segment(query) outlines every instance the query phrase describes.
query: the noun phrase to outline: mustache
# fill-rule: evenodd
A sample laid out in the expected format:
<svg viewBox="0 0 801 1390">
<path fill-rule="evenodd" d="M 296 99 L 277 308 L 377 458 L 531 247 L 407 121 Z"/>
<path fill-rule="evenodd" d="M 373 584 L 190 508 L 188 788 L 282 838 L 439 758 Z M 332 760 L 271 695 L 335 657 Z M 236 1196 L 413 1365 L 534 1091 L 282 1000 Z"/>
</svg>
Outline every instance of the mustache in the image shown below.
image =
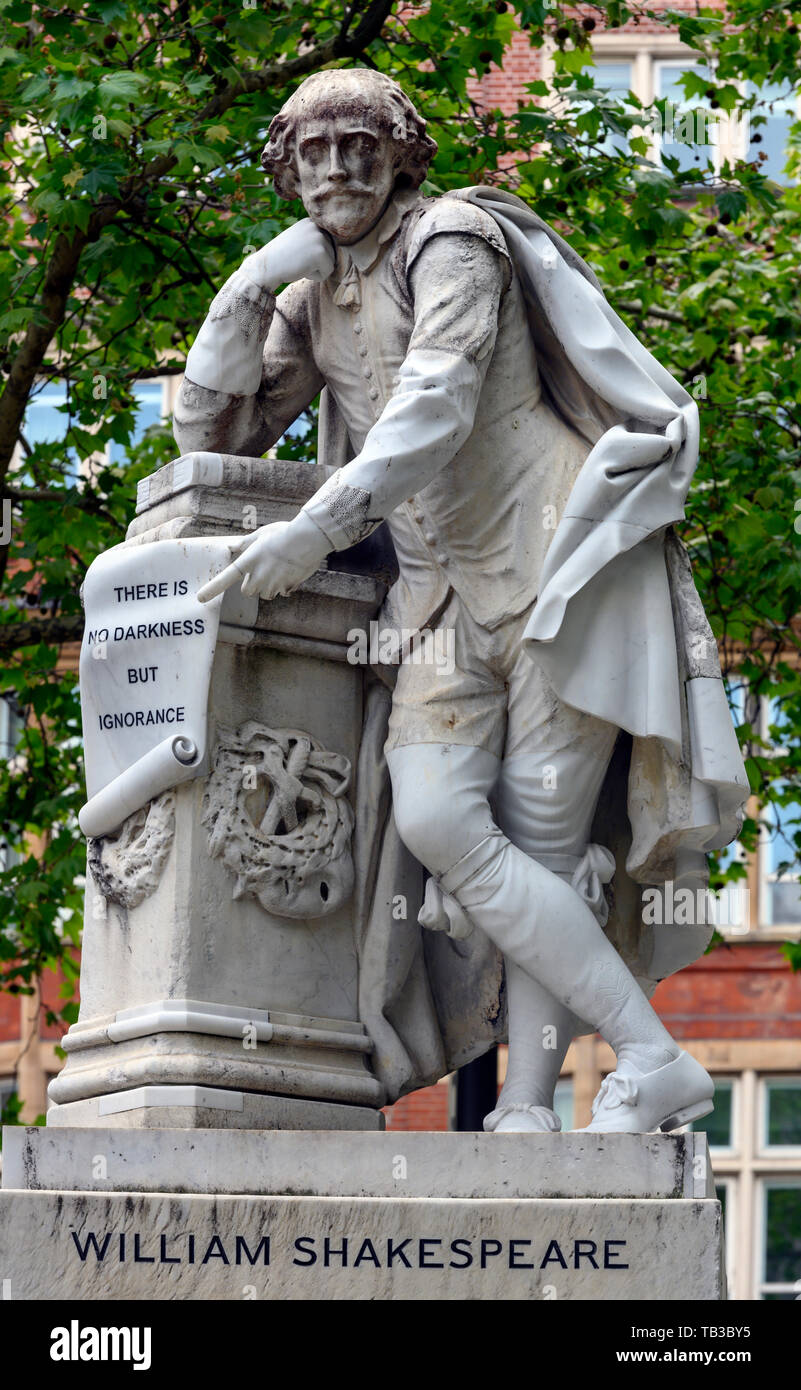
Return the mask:
<svg viewBox="0 0 801 1390">
<path fill-rule="evenodd" d="M 314 195 L 315 201 L 325 201 L 333 197 L 345 195 L 350 196 L 370 196 L 373 191 L 371 187 L 350 181 L 344 184 L 328 184 L 315 191 Z"/>
</svg>

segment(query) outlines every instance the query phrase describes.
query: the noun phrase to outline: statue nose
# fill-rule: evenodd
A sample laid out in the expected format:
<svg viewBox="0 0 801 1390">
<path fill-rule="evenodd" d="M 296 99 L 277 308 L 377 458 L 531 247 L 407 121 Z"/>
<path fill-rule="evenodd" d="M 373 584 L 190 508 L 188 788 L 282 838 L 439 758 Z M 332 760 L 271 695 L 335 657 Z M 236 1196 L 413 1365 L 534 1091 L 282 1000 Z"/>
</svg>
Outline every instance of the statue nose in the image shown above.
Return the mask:
<svg viewBox="0 0 801 1390">
<path fill-rule="evenodd" d="M 337 145 L 332 145 L 329 154 L 329 167 L 328 176 L 330 181 L 343 181 L 347 179 L 347 173 L 342 162 Z"/>
</svg>

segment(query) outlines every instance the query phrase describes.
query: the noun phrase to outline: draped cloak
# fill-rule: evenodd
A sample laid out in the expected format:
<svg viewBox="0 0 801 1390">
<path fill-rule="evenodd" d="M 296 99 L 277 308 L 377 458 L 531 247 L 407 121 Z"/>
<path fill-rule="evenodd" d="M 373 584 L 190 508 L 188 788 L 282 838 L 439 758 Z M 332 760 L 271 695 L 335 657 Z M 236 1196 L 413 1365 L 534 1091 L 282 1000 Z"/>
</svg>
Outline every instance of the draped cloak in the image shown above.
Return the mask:
<svg viewBox="0 0 801 1390">
<path fill-rule="evenodd" d="M 587 444 L 587 455 L 549 547 L 523 642 L 565 703 L 617 725 L 621 730 L 599 799 L 590 839 L 612 851 L 616 864 L 605 931 L 649 996 L 660 980 L 698 958 L 710 941 L 712 925 L 645 924 L 643 890 L 668 883 L 697 892 L 707 886 L 706 854 L 737 837 L 748 785 L 724 690 L 716 644 L 693 581 L 687 552 L 675 533 L 697 461 L 699 426 L 696 402 L 652 356 L 607 304 L 596 276 L 571 247 L 516 196 L 476 186 L 446 195 L 469 200 L 493 216 L 503 234 L 522 289 L 546 399 Z M 354 926 L 359 957 L 359 1011 L 374 1044 L 373 1065 L 389 1103 L 407 1092 L 431 1083 L 507 1038 L 503 967 L 500 952 L 477 927 L 466 940 L 423 929 L 416 921 L 423 896 L 423 871 L 399 840 L 392 813 L 389 778 L 384 755 L 392 672 L 369 681 L 356 782 Z M 330 470 L 347 461 L 349 446 L 344 425 L 326 388 L 320 414 L 320 461 Z"/>
</svg>

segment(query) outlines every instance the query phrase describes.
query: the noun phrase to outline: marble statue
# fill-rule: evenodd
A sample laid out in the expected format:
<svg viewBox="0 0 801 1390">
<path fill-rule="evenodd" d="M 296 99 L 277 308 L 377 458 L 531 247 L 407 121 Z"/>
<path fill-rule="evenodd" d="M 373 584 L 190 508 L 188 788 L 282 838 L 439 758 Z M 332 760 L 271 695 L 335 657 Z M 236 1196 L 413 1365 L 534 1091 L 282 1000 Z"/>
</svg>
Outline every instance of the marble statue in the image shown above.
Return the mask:
<svg viewBox="0 0 801 1390">
<path fill-rule="evenodd" d="M 233 585 L 267 600 L 294 592 L 337 551 L 347 550 L 387 523 L 398 568 L 378 625 L 396 636 L 395 661 L 377 661 L 357 772 L 355 926 L 360 944 L 360 1014 L 375 1045 L 374 1067 L 390 1101 L 509 1037 L 506 1083 L 485 1130 L 555 1131 L 554 1088 L 568 1045 L 576 1034 L 599 1030 L 618 1060 L 595 1100 L 590 1131 L 669 1130 L 709 1113 L 712 1079 L 668 1034 L 648 1000 L 658 980 L 701 955 L 711 934 L 706 924 L 645 926 L 641 906 L 644 886 L 706 885 L 706 853 L 736 836 L 748 787 L 725 698 L 717 651 L 676 532 L 698 455 L 696 404 L 611 310 L 590 267 L 518 197 L 477 186 L 432 198 L 419 192 L 436 146 L 402 88 L 377 71 L 353 69 L 318 73 L 304 81 L 272 122 L 261 162 L 282 197 L 301 200 L 308 215 L 245 260 L 219 291 L 189 353 L 174 419 L 180 451 L 263 455 L 321 391 L 321 456 L 328 478 L 294 517 L 250 532 L 197 597 L 209 603 Z M 411 862 L 428 873 L 424 896 L 407 918 L 390 910 L 399 890 L 394 870 Z M 430 660 L 430 634 L 449 634 L 453 663 Z"/>
</svg>

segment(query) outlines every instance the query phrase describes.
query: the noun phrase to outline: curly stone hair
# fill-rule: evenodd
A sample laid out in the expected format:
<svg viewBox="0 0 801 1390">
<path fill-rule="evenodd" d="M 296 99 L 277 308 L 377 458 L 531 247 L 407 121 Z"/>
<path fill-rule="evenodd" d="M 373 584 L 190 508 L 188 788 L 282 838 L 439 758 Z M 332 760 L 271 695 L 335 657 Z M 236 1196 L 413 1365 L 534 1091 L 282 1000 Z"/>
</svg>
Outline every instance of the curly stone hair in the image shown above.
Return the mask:
<svg viewBox="0 0 801 1390">
<path fill-rule="evenodd" d="M 276 192 L 283 198 L 294 199 L 299 196 L 294 137 L 299 120 L 315 111 L 330 109 L 355 115 L 366 110 L 405 148 L 396 181 L 397 186 L 419 187 L 437 150 L 437 144 L 426 132 L 426 123 L 399 85 L 384 74 L 368 69 L 345 69 L 318 72 L 305 79 L 270 123 L 268 141 L 261 155 L 261 166 L 272 176 Z"/>
</svg>

